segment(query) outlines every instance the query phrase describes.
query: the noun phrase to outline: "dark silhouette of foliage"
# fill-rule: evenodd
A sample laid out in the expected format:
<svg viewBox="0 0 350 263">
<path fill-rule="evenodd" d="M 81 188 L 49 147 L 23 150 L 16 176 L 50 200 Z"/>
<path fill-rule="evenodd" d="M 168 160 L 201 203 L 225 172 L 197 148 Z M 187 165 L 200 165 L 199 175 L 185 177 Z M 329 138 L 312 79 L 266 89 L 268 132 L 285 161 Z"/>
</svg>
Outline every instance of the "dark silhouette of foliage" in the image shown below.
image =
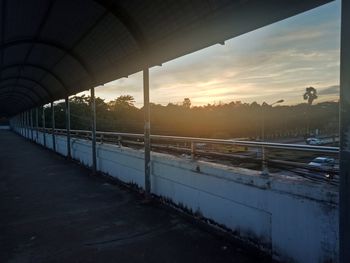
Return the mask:
<svg viewBox="0 0 350 263">
<path fill-rule="evenodd" d="M 317 94 L 317 90 L 313 87 L 307 87 L 305 92 L 303 96 L 304 100 L 307 100 L 309 105 L 312 105 L 313 101 L 318 98 Z"/>
<path fill-rule="evenodd" d="M 191 102 L 189 98 L 185 98 L 182 104 L 182 106 L 186 108 L 190 108 L 191 106 Z"/>
<path fill-rule="evenodd" d="M 277 105 L 273 107 L 267 104 L 262 105 L 255 102 L 249 104 L 238 101 L 234 102 L 215 104 L 208 104 L 204 106 L 190 106 L 188 98 L 185 105 L 169 103 L 167 106 L 151 103 L 151 130 L 152 134 L 204 137 L 215 138 L 260 138 L 261 134 L 263 111 L 265 115 L 265 139 L 278 136 L 301 136 L 306 135 L 307 119 L 303 118 L 308 111 L 311 119 L 309 125 L 311 131 L 318 129 L 324 132 L 333 133 L 338 131 L 338 102 L 324 102 L 313 105 L 304 103 L 290 106 Z M 135 108 L 133 96 L 125 95 L 106 103 L 102 98 L 96 98 L 97 129 L 101 131 L 115 131 L 122 132 L 143 133 L 144 122 L 143 117 L 143 108 Z M 75 96 L 70 99 L 71 111 L 71 129 L 82 129 L 89 130 L 91 126 L 90 96 Z M 55 105 L 56 123 L 56 128 L 65 128 L 65 122 L 64 101 Z M 50 127 L 51 111 L 49 107 L 46 111 L 46 119 L 47 127 Z"/>
</svg>

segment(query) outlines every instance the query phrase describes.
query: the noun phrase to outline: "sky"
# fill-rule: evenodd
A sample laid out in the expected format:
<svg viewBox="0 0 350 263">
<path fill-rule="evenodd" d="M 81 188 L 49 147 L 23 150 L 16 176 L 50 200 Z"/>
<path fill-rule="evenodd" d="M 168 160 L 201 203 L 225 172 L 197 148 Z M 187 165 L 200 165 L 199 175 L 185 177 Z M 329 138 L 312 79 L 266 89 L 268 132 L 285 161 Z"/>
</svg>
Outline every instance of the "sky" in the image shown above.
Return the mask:
<svg viewBox="0 0 350 263">
<path fill-rule="evenodd" d="M 340 12 L 340 0 L 245 34 L 227 41 L 222 45 L 215 45 L 150 69 L 150 100 L 156 104 L 180 103 L 187 97 L 191 99 L 192 105 L 199 105 L 240 101 L 250 103 L 254 101 L 272 103 L 283 98 L 285 106 L 304 102 L 302 96 L 306 87 L 312 86 L 317 89 L 319 96 L 317 102 L 339 99 Z M 96 95 L 108 101 L 116 98 L 121 95 L 132 95 L 135 99 L 136 106 L 141 107 L 143 98 L 142 87 L 142 72 L 109 83 L 96 89 Z"/>
</svg>

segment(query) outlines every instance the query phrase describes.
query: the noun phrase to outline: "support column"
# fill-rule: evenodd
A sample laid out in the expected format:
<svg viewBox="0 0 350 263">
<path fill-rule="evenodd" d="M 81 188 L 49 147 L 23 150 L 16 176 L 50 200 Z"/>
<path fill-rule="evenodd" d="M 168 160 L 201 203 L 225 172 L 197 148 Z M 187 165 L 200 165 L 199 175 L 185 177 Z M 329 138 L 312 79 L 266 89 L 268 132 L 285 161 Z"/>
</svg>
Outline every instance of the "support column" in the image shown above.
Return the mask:
<svg viewBox="0 0 350 263">
<path fill-rule="evenodd" d="M 146 197 L 150 195 L 151 189 L 151 184 L 150 177 L 151 169 L 150 149 L 151 151 L 150 140 L 150 105 L 149 100 L 150 102 L 149 95 L 149 68 L 147 68 L 143 70 L 143 82 L 144 104 L 144 145 L 145 147 L 144 152 L 144 156 L 145 178 L 145 189 Z"/>
<path fill-rule="evenodd" d="M 36 107 L 36 119 L 35 117 L 36 121 L 36 142 L 38 142 L 39 138 L 38 130 L 39 126 L 38 120 L 39 116 L 38 107 Z"/>
<path fill-rule="evenodd" d="M 266 150 L 264 146 L 263 145 L 261 149 L 262 151 L 262 170 L 261 175 L 266 176 L 270 175 L 269 174 L 267 166 L 266 153 L 265 149 Z M 265 118 L 267 105 L 263 103 L 261 108 L 262 112 L 262 142 L 265 142 Z"/>
<path fill-rule="evenodd" d="M 45 120 L 45 108 L 43 104 L 42 116 L 42 120 L 43 132 L 43 143 L 46 148 L 46 129 L 45 125 L 46 127 Z"/>
<path fill-rule="evenodd" d="M 52 115 L 51 113 L 52 125 L 52 139 L 53 151 L 56 151 L 56 147 L 55 134 L 55 119 L 54 104 L 55 103 L 51 102 L 51 111 Z"/>
<path fill-rule="evenodd" d="M 34 127 L 33 122 L 33 111 L 31 108 L 30 113 L 30 120 L 31 134 L 31 140 L 34 141 L 34 136 L 33 125 Z"/>
<path fill-rule="evenodd" d="M 29 126 L 30 128 L 29 121 L 29 113 L 30 112 L 26 111 L 26 128 L 27 126 L 26 132 L 27 130 L 26 135 L 27 139 L 31 138 L 30 137 L 30 133 Z"/>
<path fill-rule="evenodd" d="M 24 127 L 23 122 L 23 112 L 21 112 L 20 115 L 20 124 L 21 128 L 20 126 L 21 130 L 20 128 L 20 133 L 23 137 L 23 125 Z"/>
<path fill-rule="evenodd" d="M 23 112 L 21 112 L 20 115 L 20 126 L 21 130 L 20 128 L 20 133 L 23 137 L 24 122 L 23 124 Z"/>
<path fill-rule="evenodd" d="M 69 99 L 68 95 L 65 99 L 65 112 L 66 116 L 65 117 L 66 121 L 66 125 L 67 145 L 67 158 L 71 159 L 71 149 L 70 144 L 71 146 L 70 140 L 71 142 L 70 127 L 70 108 Z"/>
<path fill-rule="evenodd" d="M 23 135 L 25 138 L 27 134 L 26 119 L 26 112 L 23 112 L 23 127 L 24 127 L 23 131 Z"/>
<path fill-rule="evenodd" d="M 340 263 L 346 263 L 350 262 L 350 185 L 350 110 L 350 32 L 350 1 L 342 0 L 341 28 L 340 77 L 340 184 L 339 217 L 339 236 L 340 248 L 339 246 Z"/>
<path fill-rule="evenodd" d="M 24 112 L 21 112 L 21 134 L 23 137 L 25 133 L 24 132 Z"/>
<path fill-rule="evenodd" d="M 92 143 L 92 173 L 95 174 L 96 174 L 96 116 L 95 97 L 95 87 L 91 88 L 91 118 L 92 123 L 91 127 L 92 133 L 92 139 L 91 137 Z"/>
<path fill-rule="evenodd" d="M 27 137 L 27 129 L 26 116 L 26 112 L 23 112 L 23 119 L 24 131 L 24 135 L 22 136 Z"/>
</svg>

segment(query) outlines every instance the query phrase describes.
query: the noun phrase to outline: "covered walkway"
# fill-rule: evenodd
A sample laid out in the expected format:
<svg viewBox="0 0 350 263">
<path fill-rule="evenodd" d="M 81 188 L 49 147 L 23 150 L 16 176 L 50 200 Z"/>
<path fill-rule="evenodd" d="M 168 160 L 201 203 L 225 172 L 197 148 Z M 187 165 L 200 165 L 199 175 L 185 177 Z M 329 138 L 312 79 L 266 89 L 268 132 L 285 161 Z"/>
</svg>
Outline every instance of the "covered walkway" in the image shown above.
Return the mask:
<svg viewBox="0 0 350 263">
<path fill-rule="evenodd" d="M 46 104 L 51 103 L 52 146 L 55 151 L 55 101 L 65 99 L 65 127 L 67 156 L 71 156 L 70 96 L 89 89 L 91 93 L 89 103 L 91 126 L 91 142 L 84 158 L 91 161 L 92 172 L 97 171 L 96 118 L 95 88 L 138 72 L 143 71 L 144 150 L 142 158 L 141 185 L 147 194 L 155 193 L 151 186 L 152 165 L 151 156 L 150 69 L 177 58 L 216 44 L 223 44 L 227 40 L 325 4 L 335 0 L 279 0 L 152 1 L 88 0 L 67 1 L 41 0 L 0 0 L 0 117 L 8 118 L 12 130 L 40 130 L 47 132 L 45 121 Z M 216 233 L 205 231 L 158 204 L 146 204 L 135 194 L 111 184 L 101 178 L 88 176 L 89 171 L 19 137 L 9 132 L 0 132 L 0 262 L 188 262 L 263 262 L 244 249 L 240 249 Z M 236 192 L 229 201 L 248 200 L 254 205 L 248 208 L 244 205 L 223 206 L 224 216 L 234 233 L 242 233 L 240 226 L 258 227 L 245 233 L 268 238 L 264 248 L 271 249 L 277 258 L 286 257 L 294 262 L 335 262 L 344 263 L 350 262 L 350 118 L 350 35 L 350 1 L 342 0 L 340 62 L 340 176 L 339 199 L 335 195 L 327 196 L 338 201 L 328 202 L 336 216 L 330 213 L 322 217 L 318 205 L 311 198 L 305 207 L 300 205 L 304 200 L 291 197 L 295 206 L 291 206 L 287 197 L 279 196 L 273 199 L 268 195 L 251 195 L 247 192 Z M 212 197 L 229 184 L 219 182 L 213 185 Z M 257 181 L 266 182 L 267 188 L 280 183 L 260 176 Z M 314 211 L 319 224 L 315 224 L 304 215 Z M 164 191 L 169 196 L 181 196 L 181 191 Z M 177 202 L 179 206 L 193 195 L 189 195 Z M 306 236 L 309 229 L 318 236 Z M 304 188 L 287 186 L 298 192 Z M 169 177 L 182 174 L 161 173 Z M 222 216 L 213 209 L 212 216 Z M 297 227 L 294 232 L 284 226 Z M 339 202 L 339 212 L 333 204 Z M 276 214 L 279 220 L 269 220 Z M 241 211 L 247 211 L 247 216 L 242 216 Z M 39 115 L 43 120 L 39 128 Z M 198 181 L 193 180 L 194 189 Z M 205 205 L 208 199 L 202 199 Z M 271 200 L 277 200 L 277 206 Z M 285 213 L 279 213 L 282 207 Z"/>
<path fill-rule="evenodd" d="M 31 143 L 25 139 L 8 131 L 0 131 L 0 251 L 0 262 L 269 262 L 269 260 L 240 247 L 238 243 L 228 239 L 189 220 L 170 209 L 166 209 L 160 204 L 144 204 L 137 194 L 110 183 L 102 178 L 89 176 L 88 170 L 52 152 Z"/>
</svg>

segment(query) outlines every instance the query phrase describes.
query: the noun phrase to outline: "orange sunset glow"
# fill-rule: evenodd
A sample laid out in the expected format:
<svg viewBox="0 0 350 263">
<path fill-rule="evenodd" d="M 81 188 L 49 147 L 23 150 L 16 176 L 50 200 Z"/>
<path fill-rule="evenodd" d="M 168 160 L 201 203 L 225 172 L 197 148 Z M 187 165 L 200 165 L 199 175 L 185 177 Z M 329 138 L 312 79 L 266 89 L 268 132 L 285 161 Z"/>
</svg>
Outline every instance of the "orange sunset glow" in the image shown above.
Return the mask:
<svg viewBox="0 0 350 263">
<path fill-rule="evenodd" d="M 227 41 L 223 46 L 219 44 L 174 60 L 159 66 L 151 68 L 150 74 L 151 101 L 158 104 L 179 103 L 186 97 L 190 97 L 193 105 L 201 105 L 241 100 L 250 103 L 254 101 L 260 103 L 281 97 L 285 99 L 285 104 L 292 104 L 303 103 L 302 94 L 306 86 L 316 87 L 319 93 L 319 102 L 328 100 L 335 101 L 339 98 L 339 70 L 340 24 L 339 19 L 340 5 L 338 1 L 318 8 Z M 131 94 L 136 100 L 135 106 L 142 107 L 142 73 L 137 73 L 128 77 L 108 83 L 96 89 L 97 96 L 109 101 L 121 95 Z"/>
</svg>

